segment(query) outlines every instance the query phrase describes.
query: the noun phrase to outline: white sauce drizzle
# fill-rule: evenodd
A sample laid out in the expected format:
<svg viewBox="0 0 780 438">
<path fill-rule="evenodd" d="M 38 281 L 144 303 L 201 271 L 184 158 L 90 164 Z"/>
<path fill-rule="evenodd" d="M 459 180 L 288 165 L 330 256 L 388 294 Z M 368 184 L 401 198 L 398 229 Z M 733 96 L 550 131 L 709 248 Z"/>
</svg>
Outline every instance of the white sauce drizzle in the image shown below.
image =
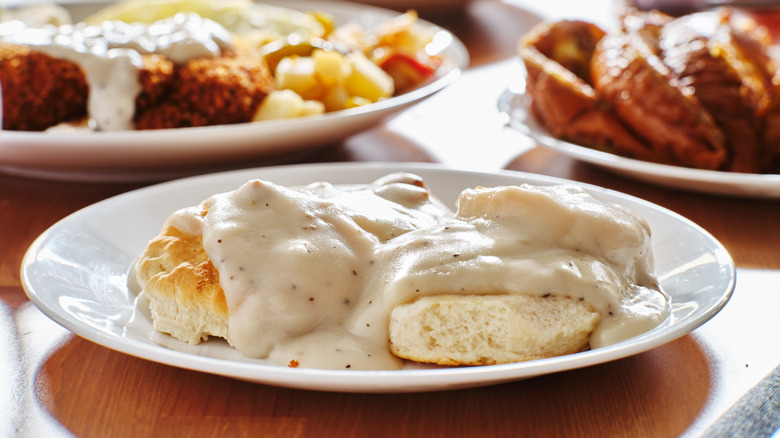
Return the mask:
<svg viewBox="0 0 780 438">
<path fill-rule="evenodd" d="M 231 35 L 225 28 L 215 22 L 193 13 L 180 13 L 153 23 L 127 23 L 119 21 L 106 21 L 96 25 L 81 23 L 73 25 L 30 27 L 21 21 L 13 20 L 0 24 L 0 41 L 7 43 L 25 46 L 53 57 L 69 60 L 79 65 L 84 72 L 89 87 L 88 112 L 95 129 L 107 131 L 132 129 L 132 120 L 135 110 L 135 100 L 141 89 L 138 79 L 138 70 L 142 65 L 142 54 L 156 53 L 164 55 L 178 65 L 196 57 L 216 57 L 231 45 Z"/>
<path fill-rule="evenodd" d="M 292 359 L 304 367 L 365 369 L 398 369 L 401 362 L 388 352 L 388 315 L 394 307 L 425 295 L 445 294 L 559 294 L 584 299 L 601 313 L 602 321 L 590 338 L 592 348 L 608 345 L 649 330 L 668 317 L 671 304 L 653 276 L 649 226 L 626 208 L 601 202 L 575 186 L 477 188 L 464 191 L 459 198 L 457 215 L 450 212 L 425 189 L 413 184 L 420 180 L 408 174 L 391 175 L 366 186 L 334 186 L 322 183 L 294 189 L 259 180 L 249 182 L 233 192 L 216 195 L 202 204 L 209 213 L 203 218 L 198 207 L 174 213 L 167 223 L 189 233 L 202 233 L 205 250 L 218 270 L 230 311 L 229 335 L 234 346 L 246 356 L 268 358 L 271 362 L 286 366 Z"/>
</svg>

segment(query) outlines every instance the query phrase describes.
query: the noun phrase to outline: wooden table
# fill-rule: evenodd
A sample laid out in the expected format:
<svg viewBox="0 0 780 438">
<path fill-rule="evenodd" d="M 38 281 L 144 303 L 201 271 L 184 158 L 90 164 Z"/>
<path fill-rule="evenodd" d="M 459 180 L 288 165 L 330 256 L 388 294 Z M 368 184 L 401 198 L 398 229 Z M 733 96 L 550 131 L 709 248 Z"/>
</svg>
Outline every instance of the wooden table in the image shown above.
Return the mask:
<svg viewBox="0 0 780 438">
<path fill-rule="evenodd" d="M 4 335 L 0 339 L 0 436 L 80 436 L 84 437 L 193 436 L 640 436 L 700 436 L 747 391 L 780 364 L 780 219 L 780 201 L 705 195 L 644 184 L 536 147 L 531 141 L 506 128 L 494 105 L 499 92 L 521 74 L 514 56 L 515 40 L 539 18 L 517 3 L 476 0 L 462 8 L 427 11 L 423 16 L 453 30 L 469 47 L 474 67 L 453 87 L 376 128 L 357 135 L 320 153 L 313 161 L 431 161 L 484 170 L 502 168 L 546 174 L 591 183 L 635 195 L 675 211 L 701 225 L 724 244 L 738 265 L 736 293 L 723 311 L 692 333 L 651 351 L 601 365 L 500 385 L 444 392 L 387 394 L 346 394 L 287 389 L 249 383 L 153 363 L 116 352 L 80 338 L 51 321 L 29 302 L 20 283 L 19 266 L 27 247 L 45 229 L 73 211 L 143 184 L 67 183 L 0 175 L 0 326 Z M 575 2 L 564 10 L 560 1 L 534 7 L 542 14 L 577 16 L 608 23 L 611 2 Z M 454 105 L 469 98 L 469 110 Z"/>
</svg>

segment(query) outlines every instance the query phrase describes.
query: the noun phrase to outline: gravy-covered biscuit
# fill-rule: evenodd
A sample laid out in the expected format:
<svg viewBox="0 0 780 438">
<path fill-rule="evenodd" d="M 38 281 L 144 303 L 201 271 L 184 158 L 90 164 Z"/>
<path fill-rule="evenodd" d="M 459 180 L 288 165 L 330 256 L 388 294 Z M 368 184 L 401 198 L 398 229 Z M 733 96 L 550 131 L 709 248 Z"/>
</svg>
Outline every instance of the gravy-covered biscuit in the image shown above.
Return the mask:
<svg viewBox="0 0 780 438">
<path fill-rule="evenodd" d="M 291 188 L 260 180 L 250 181 L 233 191 L 215 195 L 197 206 L 180 210 L 169 217 L 161 234 L 152 240 L 138 264 L 139 282 L 149 299 L 155 328 L 193 345 L 211 336 L 223 337 L 244 356 L 267 359 L 274 364 L 318 368 L 399 369 L 403 359 L 445 365 L 477 365 L 506 363 L 568 354 L 609 345 L 651 329 L 669 316 L 669 302 L 654 276 L 648 223 L 626 208 L 601 201 L 575 185 L 534 186 L 530 185 L 466 189 L 458 197 L 457 212 L 452 212 L 435 198 L 419 177 L 404 173 L 390 175 L 366 185 L 333 185 L 326 182 Z"/>
</svg>

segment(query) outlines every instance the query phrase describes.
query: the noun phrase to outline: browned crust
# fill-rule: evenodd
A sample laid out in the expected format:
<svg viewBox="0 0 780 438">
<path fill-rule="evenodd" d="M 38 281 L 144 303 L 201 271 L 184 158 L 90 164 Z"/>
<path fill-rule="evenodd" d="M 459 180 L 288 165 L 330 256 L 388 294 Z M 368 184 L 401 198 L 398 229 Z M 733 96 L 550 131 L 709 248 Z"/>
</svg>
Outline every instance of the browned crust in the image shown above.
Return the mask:
<svg viewBox="0 0 780 438">
<path fill-rule="evenodd" d="M 531 98 L 531 114 L 554 136 L 605 151 L 644 160 L 695 168 L 741 172 L 777 172 L 780 159 L 780 128 L 775 127 L 780 119 L 780 82 L 775 65 L 767 53 L 766 35 L 760 28 L 732 20 L 728 9 L 699 13 L 697 19 L 710 20 L 714 35 L 686 36 L 685 17 L 676 18 L 660 13 L 628 10 L 622 18 L 620 29 L 602 36 L 589 25 L 574 21 L 539 24 L 520 41 L 519 53 L 528 71 L 527 91 Z"/>
<path fill-rule="evenodd" d="M 215 58 L 196 58 L 179 67 L 166 57 L 155 53 L 142 56 L 143 65 L 139 72 L 140 92 L 136 99 L 136 129 L 159 129 L 249 122 L 264 98 L 274 87 L 273 78 L 264 61 L 258 54 L 248 51 L 230 52 Z M 41 131 L 60 123 L 78 121 L 87 115 L 88 85 L 81 67 L 70 61 L 55 58 L 22 46 L 0 44 L 0 80 L 3 97 L 3 129 L 23 131 Z"/>
<path fill-rule="evenodd" d="M 527 73 L 526 91 L 532 97 L 531 111 L 536 120 L 556 137 L 577 143 L 588 145 L 600 150 L 642 159 L 650 159 L 650 149 L 632 133 L 618 118 L 589 82 L 591 58 L 599 41 L 605 33 L 594 25 L 580 21 L 562 21 L 555 23 L 544 23 L 536 27 L 520 43 L 519 54 L 525 65 Z"/>
<path fill-rule="evenodd" d="M 174 76 L 174 63 L 164 56 L 156 54 L 149 54 L 142 57 L 143 65 L 139 72 L 139 83 L 142 89 L 136 99 L 136 112 L 142 111 L 157 104 L 166 96 L 170 89 Z"/>
<path fill-rule="evenodd" d="M 557 22 L 544 22 L 536 26 L 526 35 L 522 38 L 520 43 L 523 48 L 533 48 L 545 57 L 556 62 L 585 81 L 589 81 L 590 71 L 590 61 L 598 41 L 604 36 L 605 32 L 594 24 L 578 20 L 564 20 Z"/>
<path fill-rule="evenodd" d="M 196 58 L 177 68 L 170 95 L 159 105 L 138 113 L 136 119 L 136 129 L 159 129 L 240 123 L 250 121 L 265 96 L 275 88 L 273 78 L 262 57 L 252 51 L 241 51 L 236 53 L 217 58 Z"/>
<path fill-rule="evenodd" d="M 0 43 L 0 83 L 2 87 L 2 125 L 5 130 L 40 131 L 63 121 L 82 118 L 86 115 L 87 85 L 82 71 L 78 66 L 70 62 L 53 58 L 41 53 L 32 51 L 24 47 Z"/>
<path fill-rule="evenodd" d="M 614 33 L 606 36 L 601 40 L 593 58 L 592 67 L 594 86 L 614 109 L 621 119 L 650 144 L 653 150 L 654 161 L 691 167 L 714 170 L 722 167 L 726 160 L 725 138 L 711 117 L 694 98 L 672 84 L 668 71 L 652 53 L 641 50 L 642 41 L 632 34 Z"/>
<path fill-rule="evenodd" d="M 178 306 L 189 308 L 199 307 L 210 313 L 214 313 L 227 317 L 228 309 L 225 296 L 219 282 L 219 275 L 203 249 L 201 236 L 183 233 L 174 227 L 167 227 L 163 232 L 152 240 L 147 246 L 139 261 L 137 273 L 145 293 L 169 300 L 174 298 Z"/>
</svg>

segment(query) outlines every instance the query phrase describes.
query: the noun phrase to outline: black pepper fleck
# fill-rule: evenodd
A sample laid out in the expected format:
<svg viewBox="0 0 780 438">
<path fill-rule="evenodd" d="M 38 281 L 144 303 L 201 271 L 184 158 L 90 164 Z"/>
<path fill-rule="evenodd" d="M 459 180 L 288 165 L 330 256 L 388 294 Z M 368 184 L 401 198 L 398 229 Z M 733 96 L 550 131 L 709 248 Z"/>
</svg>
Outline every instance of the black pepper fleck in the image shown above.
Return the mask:
<svg viewBox="0 0 780 438">
<path fill-rule="evenodd" d="M 543 298 L 547 298 L 551 296 L 551 293 L 547 293 L 542 296 Z"/>
</svg>

